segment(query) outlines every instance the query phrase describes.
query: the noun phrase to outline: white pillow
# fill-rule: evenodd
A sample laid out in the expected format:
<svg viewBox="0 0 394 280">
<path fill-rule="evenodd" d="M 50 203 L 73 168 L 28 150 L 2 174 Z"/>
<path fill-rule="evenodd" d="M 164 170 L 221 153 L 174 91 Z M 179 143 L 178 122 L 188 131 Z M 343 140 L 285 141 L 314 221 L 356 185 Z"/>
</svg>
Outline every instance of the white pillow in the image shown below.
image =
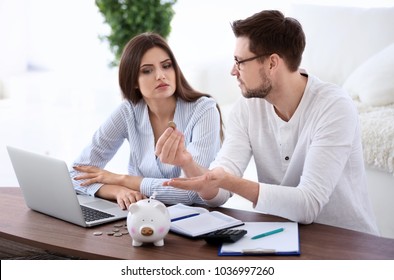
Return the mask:
<svg viewBox="0 0 394 280">
<path fill-rule="evenodd" d="M 322 80 L 327 82 L 331 82 L 342 86 L 346 80 L 353 71 L 370 57 L 389 45 L 394 42 L 394 7 L 375 8 L 346 7 L 306 4 L 292 4 L 289 15 L 294 17 L 299 20 L 304 29 L 306 37 L 306 46 L 301 65 L 301 68 L 306 69 L 308 73 L 317 76 Z"/>
<path fill-rule="evenodd" d="M 344 83 L 343 88 L 353 97 L 358 95 L 361 102 L 374 106 L 384 106 L 394 102 L 394 43 L 393 43 L 368 59 L 353 72 Z"/>
</svg>

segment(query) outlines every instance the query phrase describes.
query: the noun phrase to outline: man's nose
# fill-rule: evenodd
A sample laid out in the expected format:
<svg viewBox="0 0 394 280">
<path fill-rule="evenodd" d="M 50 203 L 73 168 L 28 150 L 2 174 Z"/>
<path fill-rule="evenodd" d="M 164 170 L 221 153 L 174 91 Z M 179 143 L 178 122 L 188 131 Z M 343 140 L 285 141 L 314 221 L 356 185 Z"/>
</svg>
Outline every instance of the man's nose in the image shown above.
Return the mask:
<svg viewBox="0 0 394 280">
<path fill-rule="evenodd" d="M 231 70 L 230 74 L 233 76 L 238 76 L 239 72 L 239 70 L 237 68 L 235 62 Z"/>
</svg>

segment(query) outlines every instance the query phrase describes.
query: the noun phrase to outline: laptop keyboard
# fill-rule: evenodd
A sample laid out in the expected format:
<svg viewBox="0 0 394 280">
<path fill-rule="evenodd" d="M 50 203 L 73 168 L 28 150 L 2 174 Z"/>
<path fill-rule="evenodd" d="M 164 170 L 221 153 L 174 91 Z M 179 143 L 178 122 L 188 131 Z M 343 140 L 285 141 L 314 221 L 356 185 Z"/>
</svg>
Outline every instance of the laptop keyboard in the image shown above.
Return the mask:
<svg viewBox="0 0 394 280">
<path fill-rule="evenodd" d="M 114 215 L 107 213 L 94 209 L 81 205 L 81 208 L 86 222 L 90 222 L 106 218 L 113 217 L 114 217 Z"/>
</svg>

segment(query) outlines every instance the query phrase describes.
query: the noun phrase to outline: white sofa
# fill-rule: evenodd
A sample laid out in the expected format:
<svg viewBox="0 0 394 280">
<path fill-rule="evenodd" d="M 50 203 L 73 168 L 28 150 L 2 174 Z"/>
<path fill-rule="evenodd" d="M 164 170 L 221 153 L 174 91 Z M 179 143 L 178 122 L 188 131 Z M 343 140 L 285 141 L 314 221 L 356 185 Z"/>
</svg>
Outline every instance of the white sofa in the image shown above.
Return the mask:
<svg viewBox="0 0 394 280">
<path fill-rule="evenodd" d="M 394 238 L 394 160 L 394 33 L 392 29 L 394 25 L 394 8 L 374 8 L 368 9 L 348 7 L 320 6 L 305 4 L 294 4 L 287 15 L 297 18 L 301 23 L 306 34 L 307 45 L 305 50 L 301 67 L 325 81 L 332 82 L 344 87 L 353 98 L 359 110 L 362 129 L 362 137 L 369 190 L 381 236 Z M 203 89 L 213 94 L 220 92 L 225 93 L 227 97 L 219 96 L 219 101 L 226 119 L 235 96 L 240 96 L 239 90 L 235 83 L 235 78 L 229 75 L 229 64 L 224 70 L 222 58 L 217 58 L 218 62 L 205 67 L 198 86 L 203 85 Z M 251 203 L 240 197 L 234 196 L 225 206 L 249 210 L 253 210 Z M 252 162 L 243 177 L 257 179 Z"/>
</svg>

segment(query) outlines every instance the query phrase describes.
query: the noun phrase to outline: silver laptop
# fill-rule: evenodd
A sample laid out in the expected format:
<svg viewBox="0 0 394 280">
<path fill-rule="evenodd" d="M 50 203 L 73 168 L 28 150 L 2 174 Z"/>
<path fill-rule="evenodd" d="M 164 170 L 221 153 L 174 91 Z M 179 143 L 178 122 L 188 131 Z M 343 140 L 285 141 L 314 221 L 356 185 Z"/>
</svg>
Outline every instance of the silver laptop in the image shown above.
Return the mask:
<svg viewBox="0 0 394 280">
<path fill-rule="evenodd" d="M 85 195 L 77 194 L 72 183 L 67 165 L 64 161 L 26 151 L 14 147 L 6 146 L 18 181 L 27 205 L 31 209 L 83 227 L 89 227 L 126 218 L 128 213 L 126 210 L 121 210 L 118 204 L 96 197 Z"/>
</svg>

